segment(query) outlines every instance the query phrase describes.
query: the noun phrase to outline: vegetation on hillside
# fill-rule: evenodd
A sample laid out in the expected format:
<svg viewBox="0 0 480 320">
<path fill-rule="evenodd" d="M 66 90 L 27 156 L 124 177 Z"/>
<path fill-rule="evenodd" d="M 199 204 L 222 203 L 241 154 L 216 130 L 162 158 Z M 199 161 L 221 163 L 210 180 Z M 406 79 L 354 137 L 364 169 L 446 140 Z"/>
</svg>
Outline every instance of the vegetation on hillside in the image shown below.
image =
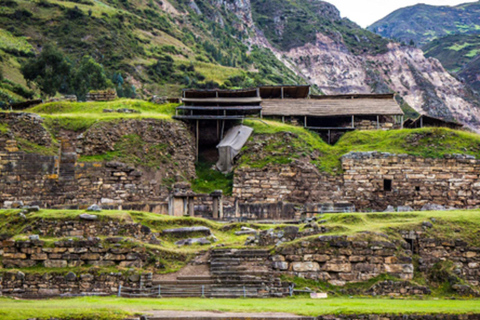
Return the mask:
<svg viewBox="0 0 480 320">
<path fill-rule="evenodd" d="M 270 0 L 253 0 L 252 4 L 253 18 L 265 35 L 271 42 L 274 45 L 282 50 L 287 51 L 296 47 L 315 42 L 317 33 L 322 33 L 327 35 L 338 41 L 344 42 L 351 51 L 356 54 L 367 53 L 376 54 L 386 52 L 387 48 L 388 40 L 385 39 L 359 27 L 359 26 L 347 19 L 341 19 L 338 10 L 333 6 L 325 2 L 320 2 L 296 0 L 292 1 Z"/>
<path fill-rule="evenodd" d="M 474 34 L 480 32 L 480 2 L 467 3 L 452 7 L 448 6 L 438 6 L 419 4 L 409 7 L 399 9 L 382 19 L 371 25 L 368 29 L 384 37 L 421 46 L 426 44 L 434 39 L 453 34 Z"/>
<path fill-rule="evenodd" d="M 167 13 L 163 2 L 138 0 L 126 1 L 107 0 L 103 1 L 13 0 L 2 0 L 0 14 L 0 58 L 0 66 L 16 75 L 10 80 L 25 87 L 26 83 L 20 71 L 22 64 L 25 77 L 38 85 L 31 88 L 38 94 L 53 95 L 55 90 L 64 93 L 77 93 L 82 100 L 87 89 L 104 87 L 105 81 L 99 86 L 81 82 L 83 78 L 90 76 L 90 72 L 81 72 L 83 64 L 88 61 L 90 66 L 101 65 L 108 80 L 122 97 L 159 95 L 178 96 L 181 87 L 239 87 L 263 84 L 297 83 L 302 81 L 294 73 L 276 59 L 272 52 L 255 46 L 249 47 L 243 41 L 248 35 L 249 30 L 243 30 L 241 21 L 230 11 L 207 0 L 199 2 L 200 11 L 193 9 L 184 1 L 171 0 L 173 13 Z M 66 61 L 60 61 L 59 66 L 69 65 L 76 75 L 66 76 L 63 71 L 50 73 L 53 77 L 48 76 L 45 70 L 35 69 L 35 62 L 40 62 L 43 51 L 54 44 Z M 8 92 L 0 93 L 0 100 L 6 102 L 26 98 L 13 96 Z"/>
<path fill-rule="evenodd" d="M 480 64 L 480 34 L 472 34 L 461 35 L 455 34 L 436 39 L 426 45 L 422 48 L 426 56 L 437 58 L 447 70 L 459 76 L 472 86 L 472 88 L 480 92 L 480 81 L 478 78 L 478 72 Z M 480 29 L 477 31 L 480 33 Z"/>
</svg>

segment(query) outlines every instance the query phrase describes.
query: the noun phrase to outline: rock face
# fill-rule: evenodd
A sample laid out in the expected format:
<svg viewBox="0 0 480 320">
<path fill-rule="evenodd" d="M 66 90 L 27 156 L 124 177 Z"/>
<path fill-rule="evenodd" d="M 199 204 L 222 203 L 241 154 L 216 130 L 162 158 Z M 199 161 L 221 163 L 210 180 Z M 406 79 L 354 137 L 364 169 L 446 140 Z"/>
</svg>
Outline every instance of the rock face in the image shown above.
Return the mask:
<svg viewBox="0 0 480 320">
<path fill-rule="evenodd" d="M 397 92 L 405 101 L 419 113 L 458 121 L 476 129 L 479 125 L 480 111 L 478 101 L 474 100 L 468 88 L 445 70 L 438 60 L 431 58 L 425 58 L 422 50 L 393 43 L 388 45 L 388 52 L 376 55 L 355 55 L 348 50 L 346 46 L 322 34 L 318 34 L 316 42 L 292 49 L 285 54 L 295 62 L 301 71 L 305 75 L 324 92 L 328 94 L 351 93 L 385 93 L 391 91 Z"/>
<path fill-rule="evenodd" d="M 244 6 L 237 6 L 236 15 L 251 24 L 250 20 L 241 17 L 251 16 L 250 7 L 253 11 L 253 25 L 252 36 L 248 41 L 253 44 L 272 50 L 278 59 L 308 82 L 317 86 L 322 91 L 327 94 L 348 93 L 379 93 L 396 92 L 413 108 L 418 112 L 449 119 L 455 119 L 475 129 L 480 128 L 480 102 L 467 86 L 450 75 L 436 59 L 425 58 L 421 50 L 410 46 L 405 46 L 392 42 L 387 45 L 386 41 L 377 39 L 363 29 L 340 18 L 337 8 L 322 1 L 308 2 L 300 0 L 294 1 L 299 4 L 293 9 L 282 3 L 277 3 L 272 0 L 264 1 L 261 5 L 255 2 L 248 6 L 246 1 Z M 302 18 L 312 25 L 319 23 L 319 29 L 324 32 L 312 33 L 310 29 L 302 27 L 306 24 L 301 22 L 297 27 L 293 21 L 300 21 Z M 351 34 L 341 33 L 346 24 L 350 26 Z M 310 16 L 311 12 L 316 12 L 317 16 Z"/>
</svg>

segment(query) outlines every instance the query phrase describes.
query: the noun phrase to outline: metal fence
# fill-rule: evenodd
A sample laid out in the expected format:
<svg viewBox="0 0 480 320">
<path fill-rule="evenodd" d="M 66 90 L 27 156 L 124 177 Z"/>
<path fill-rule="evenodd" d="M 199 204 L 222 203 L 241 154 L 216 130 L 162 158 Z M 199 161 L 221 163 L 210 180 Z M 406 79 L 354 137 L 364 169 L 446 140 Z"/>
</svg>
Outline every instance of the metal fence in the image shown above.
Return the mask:
<svg viewBox="0 0 480 320">
<path fill-rule="evenodd" d="M 246 286 L 240 287 L 213 287 L 205 285 L 177 286 L 165 285 L 160 285 L 147 288 L 131 288 L 120 285 L 118 289 L 118 297 L 149 297 L 153 298 L 172 297 L 216 297 L 220 298 L 224 297 L 237 298 L 251 298 L 264 297 L 269 295 L 267 287 L 250 287 Z M 293 286 L 288 287 L 288 295 L 293 296 L 294 293 Z"/>
</svg>

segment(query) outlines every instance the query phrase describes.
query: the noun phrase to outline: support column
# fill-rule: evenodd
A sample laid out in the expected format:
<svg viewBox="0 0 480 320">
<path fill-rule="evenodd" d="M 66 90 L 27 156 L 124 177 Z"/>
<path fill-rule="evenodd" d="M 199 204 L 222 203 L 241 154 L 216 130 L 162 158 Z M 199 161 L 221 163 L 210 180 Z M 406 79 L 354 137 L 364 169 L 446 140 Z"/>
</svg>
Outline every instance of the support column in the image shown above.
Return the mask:
<svg viewBox="0 0 480 320">
<path fill-rule="evenodd" d="M 188 200 L 188 214 L 190 217 L 194 217 L 195 216 L 194 207 L 194 199 L 193 197 L 189 197 Z"/>
<path fill-rule="evenodd" d="M 329 128 L 328 133 L 328 143 L 330 146 L 331 142 L 331 131 Z"/>
<path fill-rule="evenodd" d="M 401 119 L 401 129 L 403 129 L 404 117 L 402 114 Z"/>
<path fill-rule="evenodd" d="M 352 115 L 352 128 L 355 128 L 354 121 L 354 115 Z"/>
<path fill-rule="evenodd" d="M 213 199 L 213 210 L 212 215 L 213 219 L 218 220 L 219 216 L 219 211 L 218 213 L 219 208 L 219 204 L 218 197 L 214 196 Z"/>
<path fill-rule="evenodd" d="M 377 114 L 377 131 L 379 128 L 379 117 Z"/>
<path fill-rule="evenodd" d="M 308 127 L 307 126 L 307 116 L 305 116 L 304 119 L 304 128 Z"/>
<path fill-rule="evenodd" d="M 199 120 L 196 120 L 196 159 L 198 162 L 199 154 Z"/>
</svg>

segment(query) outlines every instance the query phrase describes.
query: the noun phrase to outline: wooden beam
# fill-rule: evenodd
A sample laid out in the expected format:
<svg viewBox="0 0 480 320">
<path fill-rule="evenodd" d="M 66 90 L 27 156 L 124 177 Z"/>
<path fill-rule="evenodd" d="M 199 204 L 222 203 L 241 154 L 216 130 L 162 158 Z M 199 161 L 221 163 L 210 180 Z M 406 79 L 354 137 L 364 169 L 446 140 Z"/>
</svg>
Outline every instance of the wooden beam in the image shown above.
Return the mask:
<svg viewBox="0 0 480 320">
<path fill-rule="evenodd" d="M 379 117 L 377 114 L 377 131 L 379 128 Z"/>
</svg>

